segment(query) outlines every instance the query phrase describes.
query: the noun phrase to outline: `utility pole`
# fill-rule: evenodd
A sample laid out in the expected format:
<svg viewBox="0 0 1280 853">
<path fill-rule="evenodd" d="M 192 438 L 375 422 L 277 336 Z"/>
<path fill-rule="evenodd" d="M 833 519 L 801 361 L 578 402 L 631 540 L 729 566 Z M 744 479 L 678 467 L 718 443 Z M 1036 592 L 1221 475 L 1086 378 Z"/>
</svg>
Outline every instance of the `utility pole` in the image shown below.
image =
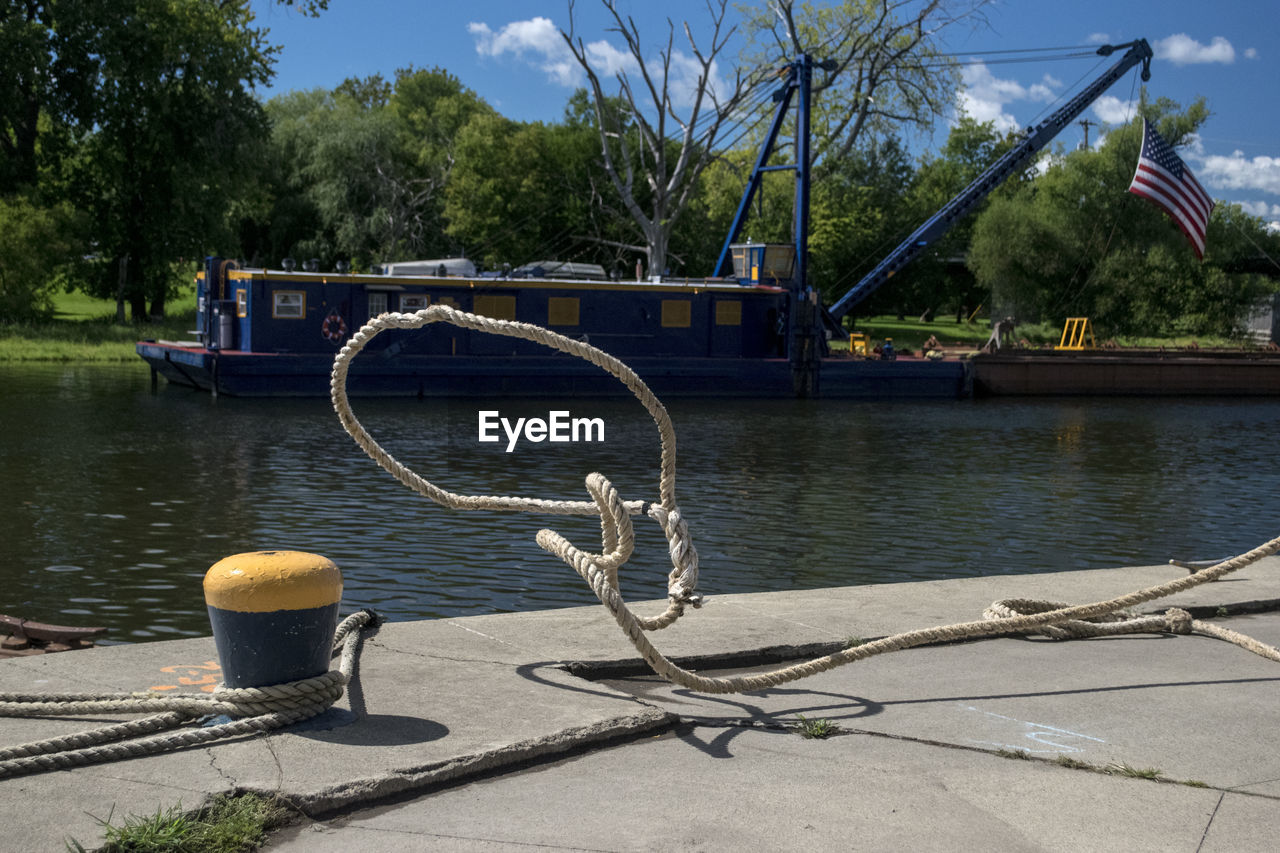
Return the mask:
<svg viewBox="0 0 1280 853">
<path fill-rule="evenodd" d="M 1083 148 L 1087 150 L 1089 146 L 1089 128 L 1098 124 L 1086 118 L 1078 122 L 1084 129 L 1084 137 Z"/>
</svg>

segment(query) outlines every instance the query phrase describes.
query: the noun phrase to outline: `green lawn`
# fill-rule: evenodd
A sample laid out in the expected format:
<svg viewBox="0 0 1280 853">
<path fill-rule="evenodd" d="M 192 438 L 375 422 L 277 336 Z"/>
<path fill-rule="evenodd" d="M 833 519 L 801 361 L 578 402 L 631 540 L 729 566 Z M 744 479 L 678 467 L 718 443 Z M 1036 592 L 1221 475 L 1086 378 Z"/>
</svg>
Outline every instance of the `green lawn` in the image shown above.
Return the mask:
<svg viewBox="0 0 1280 853">
<path fill-rule="evenodd" d="M 78 292 L 58 295 L 55 299 L 55 313 L 50 321 L 0 324 L 0 362 L 59 361 L 72 362 L 131 362 L 137 360 L 134 344 L 141 339 L 190 339 L 195 320 L 195 302 L 194 287 L 189 287 L 169 303 L 165 322 L 119 325 L 115 323 L 116 308 L 115 301 L 94 299 Z"/>
<path fill-rule="evenodd" d="M 990 325 L 984 320 L 956 323 L 954 317 L 938 318 L 929 324 L 913 319 L 898 321 L 893 315 L 868 318 L 859 318 L 853 330 L 867 334 L 874 345 L 881 343 L 887 338 L 892 338 L 895 348 L 900 352 L 904 350 L 919 351 L 926 340 L 935 335 L 943 346 L 957 345 L 971 346 L 975 350 L 982 346 L 990 337 Z"/>
</svg>

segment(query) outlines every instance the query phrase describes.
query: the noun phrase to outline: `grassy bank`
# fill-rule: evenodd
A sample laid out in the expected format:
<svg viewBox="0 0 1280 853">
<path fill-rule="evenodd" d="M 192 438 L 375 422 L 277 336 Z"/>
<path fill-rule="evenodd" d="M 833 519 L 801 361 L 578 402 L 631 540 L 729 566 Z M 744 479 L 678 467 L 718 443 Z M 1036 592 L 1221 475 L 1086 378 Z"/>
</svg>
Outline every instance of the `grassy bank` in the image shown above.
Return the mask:
<svg viewBox="0 0 1280 853">
<path fill-rule="evenodd" d="M 0 324 L 0 362 L 131 362 L 138 359 L 133 346 L 139 339 L 190 339 L 195 320 L 195 298 L 193 290 L 170 302 L 168 316 L 163 323 L 119 324 L 115 323 L 116 307 L 114 301 L 93 299 L 80 293 L 62 294 L 55 300 L 55 313 L 52 319 L 40 322 L 10 323 Z"/>
<path fill-rule="evenodd" d="M 986 320 L 956 323 L 953 317 L 939 318 L 928 324 L 914 319 L 898 320 L 890 315 L 867 318 L 858 318 L 853 331 L 867 334 L 874 344 L 882 343 L 886 338 L 892 338 L 895 346 L 899 350 L 919 351 L 924 343 L 932 336 L 936 336 L 942 345 L 967 345 L 976 350 L 986 342 L 990 335 L 990 326 Z"/>
</svg>

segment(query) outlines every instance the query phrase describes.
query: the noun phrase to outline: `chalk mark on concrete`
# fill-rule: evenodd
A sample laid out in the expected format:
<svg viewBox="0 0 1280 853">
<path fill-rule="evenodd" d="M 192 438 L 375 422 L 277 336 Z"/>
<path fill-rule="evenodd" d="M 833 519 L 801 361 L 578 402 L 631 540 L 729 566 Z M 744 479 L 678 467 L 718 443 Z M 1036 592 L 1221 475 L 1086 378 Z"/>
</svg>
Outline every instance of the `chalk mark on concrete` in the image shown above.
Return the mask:
<svg viewBox="0 0 1280 853">
<path fill-rule="evenodd" d="M 1022 736 L 1052 749 L 1027 750 L 1031 752 L 1052 752 L 1075 753 L 1084 751 L 1082 747 L 1059 742 L 1073 738 L 1081 738 L 1098 743 L 1107 743 L 1103 739 L 1045 724 L 1026 721 L 992 712 L 986 711 L 971 705 L 960 705 L 963 709 L 1017 724 L 1026 728 Z M 970 742 L 1017 749 L 1017 747 L 993 741 L 975 739 Z"/>
</svg>

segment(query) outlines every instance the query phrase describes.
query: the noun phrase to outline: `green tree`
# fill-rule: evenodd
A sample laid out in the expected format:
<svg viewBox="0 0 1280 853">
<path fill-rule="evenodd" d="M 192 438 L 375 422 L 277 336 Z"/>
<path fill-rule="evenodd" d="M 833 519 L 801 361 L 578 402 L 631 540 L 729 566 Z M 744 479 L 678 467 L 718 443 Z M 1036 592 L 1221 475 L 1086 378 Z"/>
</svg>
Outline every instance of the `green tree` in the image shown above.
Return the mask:
<svg viewBox="0 0 1280 853">
<path fill-rule="evenodd" d="M 495 110 L 443 68 L 398 70 L 389 108 L 395 117 L 400 149 L 404 152 L 404 170 L 400 175 L 381 175 L 384 184 L 383 203 L 386 213 L 384 257 L 453 255 L 459 253 L 459 243 L 446 232 L 445 191 L 458 158 L 457 148 L 459 132 L 476 117 L 496 115 Z"/>
<path fill-rule="evenodd" d="M 0 0 L 0 195 L 36 190 L 41 166 L 65 152 L 70 128 L 86 126 L 92 121 L 98 65 L 94 47 L 98 36 L 88 0 L 65 0 L 57 3 L 37 0 Z"/>
<path fill-rule="evenodd" d="M 1260 274 L 1238 271 L 1241 257 L 1254 250 L 1245 246 L 1268 240 L 1261 222 L 1246 216 L 1234 205 L 1218 205 L 1209 221 L 1204 262 L 1198 260 L 1179 230 L 1162 211 L 1126 191 L 1140 150 L 1143 116 L 1175 147 L 1205 123 L 1210 112 L 1202 98 L 1184 110 L 1168 99 L 1146 102 L 1145 95 L 1136 120 L 1110 133 L 1100 150 L 1074 151 L 1054 161 L 1046 173 L 1009 196 L 994 198 L 975 226 L 968 262 L 981 285 L 992 290 L 993 314 L 1059 324 L 1068 316 L 1087 316 L 1101 335 L 1236 334 L 1256 299 L 1273 288 Z"/>
<path fill-rule="evenodd" d="M 505 263 L 517 264 L 540 257 L 549 234 L 543 228 L 549 223 L 548 208 L 555 198 L 549 194 L 549 178 L 546 167 L 547 129 L 541 125 L 522 125 L 495 114 L 476 116 L 458 134 L 455 148 L 457 160 L 444 194 L 448 233 L 468 247 L 468 254 L 489 267 L 498 267 Z"/>
<path fill-rule="evenodd" d="M 133 320 L 163 316 L 173 279 L 173 265 L 183 259 L 235 248 L 229 214 L 236 196 L 252 178 L 241 167 L 255 140 L 267 132 L 263 111 L 251 89 L 269 79 L 271 50 L 265 41 L 265 31 L 253 28 L 248 0 L 105 0 L 93 5 L 99 70 L 92 129 L 78 148 L 77 165 L 81 206 L 91 212 L 98 251 L 111 262 L 88 289 L 101 297 L 118 294 L 116 270 L 124 266 L 122 296 L 130 304 Z"/>
<path fill-rule="evenodd" d="M 445 191 L 448 232 L 468 249 L 468 253 L 491 267 L 551 259 L 599 262 L 608 269 L 623 272 L 623 256 L 630 251 L 622 224 L 625 217 L 609 183 L 598 173 L 598 139 L 595 129 L 580 114 L 584 94 L 578 93 L 571 101 L 563 124 L 517 123 L 493 114 L 476 115 L 458 135 L 455 150 L 457 158 Z"/>
<path fill-rule="evenodd" d="M 978 214 L 989 204 L 992 197 L 1008 197 L 1035 174 L 1029 163 L 1022 173 L 1007 180 L 980 204 L 976 210 L 954 224 L 948 232 L 895 277 L 894 281 L 872 297 L 873 306 L 898 313 L 913 312 L 930 319 L 936 310 L 947 306 L 959 313 L 963 307 L 974 308 L 986 298 L 973 277 L 963 266 Z M 962 114 L 949 131 L 947 141 L 935 157 L 927 155 L 921 159 L 902 201 L 911 221 L 902 232 L 903 237 L 935 214 L 999 158 L 1018 144 L 1019 136 L 1013 132 L 1002 134 L 996 130 L 994 122 L 980 122 Z"/>
<path fill-rule="evenodd" d="M 898 138 L 890 137 L 873 144 L 863 144 L 845 157 L 831 163 L 813 188 L 810 241 L 812 283 L 819 288 L 828 304 L 839 298 L 900 241 L 901 237 L 917 224 L 914 214 L 902 203 L 913 175 L 909 156 Z M 897 280 L 881 291 L 897 287 Z"/>
<path fill-rule="evenodd" d="M 65 285 L 71 262 L 80 246 L 74 235 L 77 231 L 75 214 L 66 203 L 50 206 L 36 205 L 20 195 L 0 198 L 0 320 L 7 321 L 47 318 L 52 312 L 52 294 Z"/>
<path fill-rule="evenodd" d="M 456 159 L 455 148 L 460 129 L 474 116 L 494 114 L 489 106 L 443 69 L 397 71 L 394 85 L 378 77 L 346 80 L 333 91 L 290 92 L 272 99 L 266 106 L 273 130 L 266 158 L 272 173 L 267 202 L 241 228 L 248 254 L 273 260 L 288 255 L 319 259 L 325 265 L 347 258 L 358 268 L 390 260 L 455 254 L 459 244 L 445 233 L 444 192 Z"/>
<path fill-rule="evenodd" d="M 396 120 L 383 104 L 367 104 L 336 91 L 319 116 L 312 116 L 308 137 L 299 144 L 307 149 L 302 171 L 307 196 L 318 213 L 322 236 L 316 235 L 311 245 L 303 244 L 304 255 L 318 255 L 327 265 L 340 258 L 350 259 L 362 268 L 395 251 L 395 230 L 389 188 L 404 175 L 404 156 L 398 145 Z"/>
<path fill-rule="evenodd" d="M 313 125 L 319 125 L 319 110 L 332 95 L 323 88 L 295 90 L 271 98 L 264 106 L 270 131 L 252 151 L 254 163 L 250 169 L 261 178 L 239 208 L 238 240 L 242 257 L 252 266 L 278 265 L 287 256 L 307 258 L 314 256 L 299 246 L 315 238 L 319 229 L 319 214 L 307 191 L 307 184 L 300 173 L 309 156 L 314 132 Z"/>
</svg>

